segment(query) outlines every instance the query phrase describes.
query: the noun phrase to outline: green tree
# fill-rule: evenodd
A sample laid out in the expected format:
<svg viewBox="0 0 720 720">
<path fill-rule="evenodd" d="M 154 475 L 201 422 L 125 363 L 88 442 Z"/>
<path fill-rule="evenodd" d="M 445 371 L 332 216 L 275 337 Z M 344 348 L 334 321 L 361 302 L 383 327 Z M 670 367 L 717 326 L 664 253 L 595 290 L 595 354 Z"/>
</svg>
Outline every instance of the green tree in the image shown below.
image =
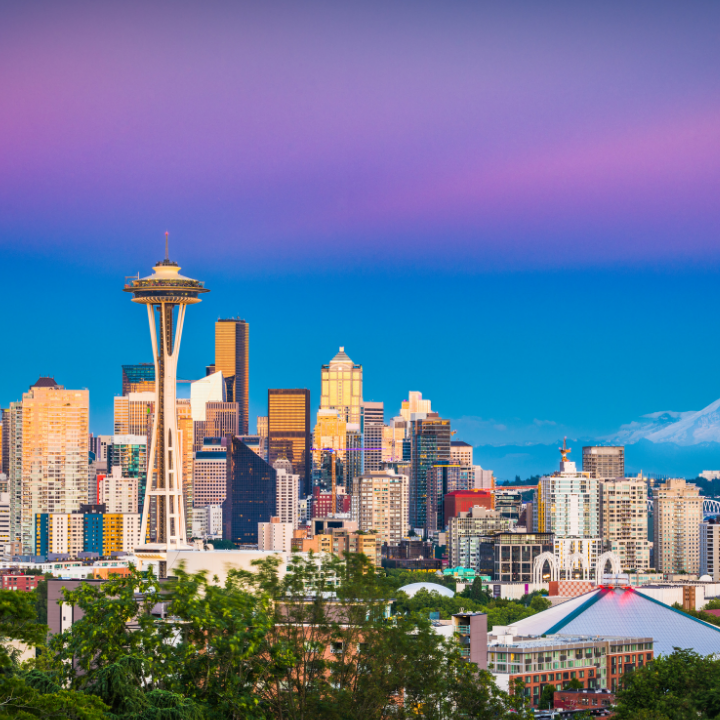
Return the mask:
<svg viewBox="0 0 720 720">
<path fill-rule="evenodd" d="M 548 684 L 543 687 L 538 704 L 538 709 L 550 709 L 554 707 L 554 694 L 557 688 L 552 684 Z"/>
<path fill-rule="evenodd" d="M 572 678 L 565 684 L 564 689 L 575 690 L 580 690 L 584 688 L 584 683 L 577 678 Z"/>
<path fill-rule="evenodd" d="M 466 598 L 480 605 L 487 605 L 490 601 L 490 597 L 483 587 L 481 578 L 476 577 L 471 585 L 467 586 L 460 594 L 460 597 Z"/>
<path fill-rule="evenodd" d="M 642 717 L 649 718 L 670 718 L 674 720 L 708 720 L 720 716 L 720 661 L 712 656 L 704 657 L 690 650 L 676 649 L 672 654 L 658 657 L 651 663 L 623 677 L 623 686 L 616 696 L 617 706 L 616 717 L 620 720 Z"/>
</svg>

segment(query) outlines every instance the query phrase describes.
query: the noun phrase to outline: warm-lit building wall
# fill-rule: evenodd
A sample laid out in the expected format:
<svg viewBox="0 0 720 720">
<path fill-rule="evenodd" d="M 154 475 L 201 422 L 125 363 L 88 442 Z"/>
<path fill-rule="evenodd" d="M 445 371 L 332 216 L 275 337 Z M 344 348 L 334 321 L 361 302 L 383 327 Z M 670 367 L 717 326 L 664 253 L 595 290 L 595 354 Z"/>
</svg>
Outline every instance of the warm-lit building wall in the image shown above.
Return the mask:
<svg viewBox="0 0 720 720">
<path fill-rule="evenodd" d="M 239 421 L 238 434 L 245 435 L 249 434 L 249 324 L 245 321 L 238 318 L 217 320 L 215 328 L 215 370 L 223 373 L 227 386 L 227 401 L 238 403 Z"/>
<path fill-rule="evenodd" d="M 155 394 L 151 392 L 143 392 L 141 393 L 131 393 L 126 396 L 115 396 L 114 401 L 114 433 L 125 435 L 148 435 L 149 419 L 154 408 Z"/>
<path fill-rule="evenodd" d="M 176 403 L 177 409 L 177 426 L 180 451 L 181 465 L 180 469 L 181 475 L 186 518 L 192 517 L 193 497 L 193 467 L 194 425 L 192 417 L 191 403 L 189 399 L 177 399 Z M 186 523 L 187 539 L 191 538 L 191 523 Z"/>
<path fill-rule="evenodd" d="M 52 385 L 34 386 L 22 397 L 22 411 L 21 530 L 23 548 L 33 551 L 35 516 L 42 513 L 70 512 L 78 509 L 82 503 L 87 503 L 88 491 L 89 399 L 88 390 L 67 390 L 52 381 Z"/>
<path fill-rule="evenodd" d="M 325 410 L 321 409 L 318 412 L 314 435 L 314 446 L 313 459 L 316 469 L 320 468 L 323 457 L 323 452 L 330 449 L 335 450 L 338 457 L 344 464 L 347 434 L 346 423 L 340 416 L 338 410 Z"/>
<path fill-rule="evenodd" d="M 384 471 L 371 471 L 357 478 L 356 491 L 358 502 L 358 526 L 361 531 L 374 532 L 381 542 L 395 545 L 409 532 L 409 480 L 406 476 Z"/>
<path fill-rule="evenodd" d="M 320 409 L 327 410 L 334 409 L 339 411 L 341 417 L 345 422 L 360 424 L 361 420 L 361 414 L 363 374 L 362 366 L 355 364 L 345 352 L 341 346 L 339 351 L 328 365 L 323 365 L 321 369 L 321 398 Z"/>
<path fill-rule="evenodd" d="M 267 450 L 268 464 L 273 465 L 278 459 L 286 459 L 291 463 L 294 473 L 300 477 L 300 491 L 306 495 L 312 493 L 312 465 L 310 452 L 311 444 L 310 411 L 310 391 L 306 389 L 268 389 Z M 260 417 L 258 419 L 258 430 L 261 431 Z"/>
</svg>

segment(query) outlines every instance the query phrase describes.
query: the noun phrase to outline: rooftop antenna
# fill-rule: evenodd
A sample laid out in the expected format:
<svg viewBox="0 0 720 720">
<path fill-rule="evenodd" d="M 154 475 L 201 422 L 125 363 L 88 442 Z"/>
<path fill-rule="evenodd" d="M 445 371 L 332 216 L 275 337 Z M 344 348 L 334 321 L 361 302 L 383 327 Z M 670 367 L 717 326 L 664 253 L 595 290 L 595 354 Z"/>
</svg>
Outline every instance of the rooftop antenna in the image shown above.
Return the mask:
<svg viewBox="0 0 720 720">
<path fill-rule="evenodd" d="M 165 233 L 165 260 L 169 262 L 169 256 L 168 243 L 169 233 L 167 230 Z"/>
</svg>

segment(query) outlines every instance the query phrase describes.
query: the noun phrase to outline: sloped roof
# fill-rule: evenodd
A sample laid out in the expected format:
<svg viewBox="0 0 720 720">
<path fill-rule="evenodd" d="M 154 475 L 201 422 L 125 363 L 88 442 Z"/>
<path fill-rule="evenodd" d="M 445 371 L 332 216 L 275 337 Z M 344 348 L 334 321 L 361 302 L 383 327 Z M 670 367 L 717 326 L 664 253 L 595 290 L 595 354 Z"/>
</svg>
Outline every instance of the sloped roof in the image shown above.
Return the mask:
<svg viewBox="0 0 720 720">
<path fill-rule="evenodd" d="M 338 362 L 342 362 L 354 364 L 350 357 L 344 352 L 344 347 L 340 347 L 339 352 L 335 355 L 331 361 L 333 363 Z"/>
<path fill-rule="evenodd" d="M 30 387 L 59 387 L 55 380 L 51 377 L 41 377 Z"/>
<path fill-rule="evenodd" d="M 720 652 L 720 628 L 696 619 L 644 594 L 639 589 L 601 588 L 573 600 L 554 607 L 513 624 L 519 634 L 535 635 L 561 633 L 634 637 L 653 637 L 655 655 L 671 654 L 674 647 L 692 649 L 703 655 Z"/>
</svg>

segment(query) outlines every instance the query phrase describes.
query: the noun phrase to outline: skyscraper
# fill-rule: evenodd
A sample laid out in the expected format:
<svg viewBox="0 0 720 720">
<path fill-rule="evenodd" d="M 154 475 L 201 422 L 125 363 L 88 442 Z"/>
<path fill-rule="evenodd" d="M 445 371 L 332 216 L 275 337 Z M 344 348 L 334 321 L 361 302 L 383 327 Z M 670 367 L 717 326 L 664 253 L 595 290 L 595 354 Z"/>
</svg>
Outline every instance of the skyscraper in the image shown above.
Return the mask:
<svg viewBox="0 0 720 720">
<path fill-rule="evenodd" d="M 67 390 L 56 383 L 53 378 L 41 378 L 23 395 L 20 414 L 15 413 L 18 423 L 14 440 L 19 451 L 11 464 L 10 491 L 20 497 L 20 527 L 21 541 L 26 551 L 33 552 L 34 544 L 35 516 L 44 513 L 67 513 L 79 509 L 81 504 L 87 503 L 88 483 L 89 392 L 85 390 Z"/>
<path fill-rule="evenodd" d="M 215 362 L 214 367 L 216 372 L 222 372 L 226 382 L 228 402 L 237 402 L 239 410 L 239 434 L 244 435 L 249 434 L 249 324 L 245 321 L 238 318 L 218 319 L 215 328 Z"/>
<path fill-rule="evenodd" d="M 359 476 L 356 481 L 356 491 L 358 498 L 358 530 L 376 533 L 377 538 L 392 545 L 397 545 L 409 530 L 409 507 L 408 478 L 403 475 L 398 475 L 391 471 L 370 471 Z"/>
<path fill-rule="evenodd" d="M 411 421 L 411 472 L 409 493 L 410 497 L 410 523 L 412 528 L 426 528 L 428 520 L 429 471 L 439 460 L 450 460 L 450 450 L 451 434 L 450 421 L 441 419 L 437 413 L 431 413 L 426 418 Z"/>
<path fill-rule="evenodd" d="M 310 391 L 306 389 L 268 389 L 268 410 L 267 427 L 268 461 L 273 467 L 278 459 L 288 459 L 299 478 L 300 490 L 304 495 L 310 495 L 312 491 L 312 474 L 310 412 Z"/>
<path fill-rule="evenodd" d="M 344 422 L 361 424 L 360 410 L 362 399 L 362 384 L 363 370 L 361 365 L 355 364 L 345 352 L 344 347 L 340 347 L 339 351 L 328 365 L 323 365 L 321 369 L 321 397 L 320 410 L 338 410 Z"/>
<path fill-rule="evenodd" d="M 155 389 L 155 368 L 153 363 L 143 363 L 132 365 L 122 365 L 122 395 L 127 395 L 131 393 L 144 392 L 154 393 Z"/>
<path fill-rule="evenodd" d="M 613 552 L 620 558 L 623 569 L 644 572 L 650 568 L 650 544 L 647 537 L 648 522 L 647 495 L 647 482 L 640 476 L 636 478 L 607 478 L 599 480 L 600 502 L 600 532 L 605 545 L 605 550 Z"/>
<path fill-rule="evenodd" d="M 168 258 L 166 234 L 166 258 L 153 267 L 154 273 L 146 278 L 132 280 L 123 290 L 133 294 L 133 302 L 146 305 L 149 321 L 156 377 L 156 394 L 150 452 L 148 460 L 148 481 L 142 517 L 141 538 L 145 539 L 150 513 L 151 497 L 155 505 L 155 544 L 138 547 L 137 557 L 157 565 L 159 578 L 166 575 L 167 550 L 187 546 L 182 474 L 182 450 L 178 437 L 176 390 L 177 363 L 186 309 L 187 305 L 200 302 L 199 294 L 208 292 L 202 282 L 181 276 L 179 266 Z"/>
<path fill-rule="evenodd" d="M 292 464 L 287 459 L 278 459 L 273 466 L 276 472 L 276 512 L 280 522 L 291 524 L 292 529 L 297 529 L 299 522 L 298 516 L 299 506 L 299 476 L 293 472 Z"/>
<path fill-rule="evenodd" d="M 383 458 L 384 420 L 384 404 L 380 402 L 362 402 L 361 407 L 361 430 L 363 438 L 363 473 L 381 470 Z"/>
<path fill-rule="evenodd" d="M 242 544 L 258 544 L 258 522 L 269 522 L 271 517 L 276 515 L 276 471 L 257 454 L 237 437 L 228 439 L 227 485 L 226 496 L 223 506 L 223 539 Z"/>
<path fill-rule="evenodd" d="M 132 392 L 126 395 L 114 397 L 114 435 L 148 435 L 149 419 L 154 410 L 155 392 L 144 392 L 140 393 Z"/>
<path fill-rule="evenodd" d="M 587 472 L 593 478 L 625 478 L 624 453 L 624 446 L 586 446 L 582 448 L 582 464 L 583 472 Z"/>
<path fill-rule="evenodd" d="M 193 500 L 195 509 L 213 505 L 222 505 L 226 497 L 227 477 L 227 439 L 223 437 L 205 437 L 201 450 L 195 452 L 194 473 L 194 483 Z"/>
<path fill-rule="evenodd" d="M 698 573 L 700 568 L 700 527 L 703 520 L 703 497 L 699 495 L 699 487 L 682 479 L 669 479 L 653 488 L 654 552 L 654 563 L 656 571 L 666 573 Z"/>
</svg>

